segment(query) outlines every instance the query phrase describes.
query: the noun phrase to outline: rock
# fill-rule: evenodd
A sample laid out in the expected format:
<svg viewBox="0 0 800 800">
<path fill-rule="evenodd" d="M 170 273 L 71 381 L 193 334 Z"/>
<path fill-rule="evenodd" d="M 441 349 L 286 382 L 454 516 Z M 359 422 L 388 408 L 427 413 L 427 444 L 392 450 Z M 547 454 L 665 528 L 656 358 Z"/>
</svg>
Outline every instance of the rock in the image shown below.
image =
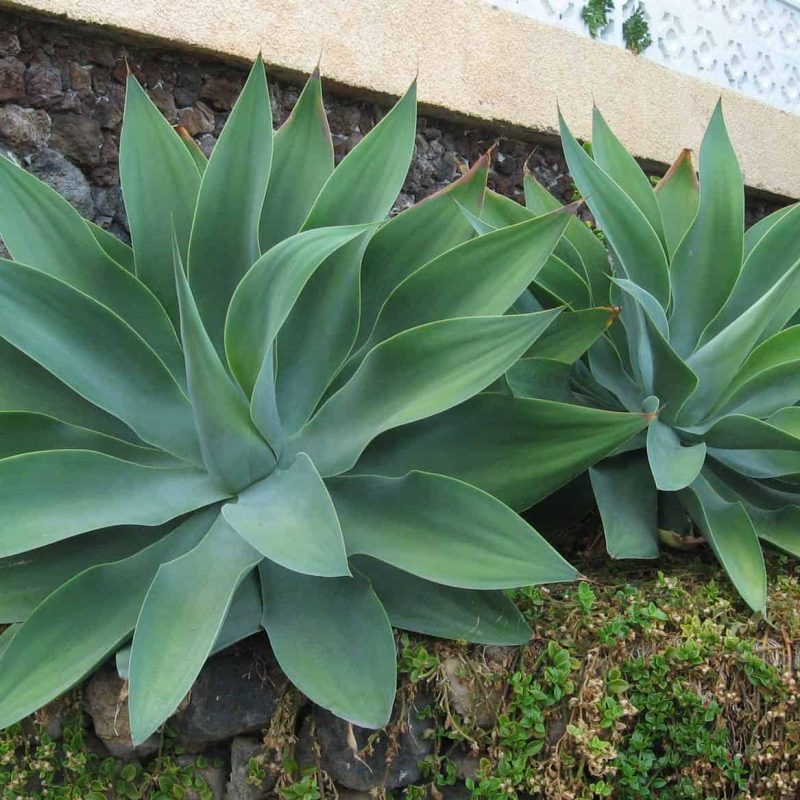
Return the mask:
<svg viewBox="0 0 800 800">
<path fill-rule="evenodd" d="M 199 92 L 199 98 L 210 103 L 210 105 L 219 110 L 230 110 L 233 106 L 242 88 L 242 84 L 238 81 L 225 77 L 212 77 L 205 81 Z"/>
<path fill-rule="evenodd" d="M 94 203 L 92 197 L 92 192 L 87 178 L 81 170 L 58 151 L 52 148 L 48 148 L 30 158 L 29 171 L 47 183 L 66 199 L 85 216 L 92 216 L 94 209 Z"/>
<path fill-rule="evenodd" d="M 223 652 L 206 663 L 192 689 L 185 708 L 177 713 L 170 724 L 176 729 L 178 745 L 196 752 L 211 744 L 246 734 L 259 734 L 267 728 L 278 701 L 285 680 L 278 671 L 264 641 L 259 639 L 260 647 L 246 645 Z"/>
<path fill-rule="evenodd" d="M 69 700 L 64 697 L 52 701 L 37 711 L 35 715 L 36 722 L 44 727 L 46 734 L 54 741 L 58 741 L 62 740 L 64 719 L 69 711 Z"/>
<path fill-rule="evenodd" d="M 92 218 L 94 213 L 94 205 L 90 186 L 88 181 L 80 169 L 67 160 L 61 153 L 53 149 L 47 149 L 31 159 L 30 171 L 53 188 L 73 205 L 83 217 Z"/>
<path fill-rule="evenodd" d="M 23 63 L 10 59 L 0 59 L 0 102 L 21 99 L 24 93 L 24 75 L 25 69 Z"/>
<path fill-rule="evenodd" d="M 204 780 L 211 793 L 212 800 L 225 800 L 226 774 L 222 767 L 214 766 L 208 762 L 199 764 L 196 756 L 182 755 L 177 758 L 176 762 L 179 766 L 192 768 L 195 776 Z M 202 800 L 200 792 L 200 786 L 185 787 L 185 792 L 182 796 L 183 800 Z"/>
<path fill-rule="evenodd" d="M 210 157 L 217 140 L 213 134 L 204 134 L 198 138 L 197 143 L 204 154 L 208 157 Z"/>
<path fill-rule="evenodd" d="M 115 667 L 109 663 L 100 668 L 88 682 L 85 692 L 85 701 L 87 710 L 92 719 L 95 732 L 108 750 L 115 757 L 123 760 L 144 759 L 154 756 L 158 751 L 160 746 L 160 735 L 154 734 L 141 745 L 134 747 L 130 735 L 129 713 L 127 699 L 127 685 L 117 674 Z"/>
<path fill-rule="evenodd" d="M 170 123 L 174 123 L 177 117 L 177 111 L 175 101 L 172 93 L 162 87 L 158 86 L 148 91 L 148 94 L 151 100 L 167 119 Z"/>
<path fill-rule="evenodd" d="M 449 657 L 443 663 L 446 683 L 449 691 L 450 701 L 453 709 L 464 717 L 474 721 L 479 727 L 491 727 L 496 720 L 503 697 L 503 687 L 493 685 L 482 676 L 476 677 L 468 666 L 458 657 Z"/>
<path fill-rule="evenodd" d="M 18 55 L 21 49 L 18 36 L 10 30 L 0 30 L 0 57 L 12 57 Z"/>
<path fill-rule="evenodd" d="M 460 746 L 455 746 L 447 755 L 450 761 L 454 764 L 457 776 L 459 780 L 465 780 L 474 777 L 480 765 L 480 756 Z"/>
<path fill-rule="evenodd" d="M 90 91 L 92 87 L 92 71 L 90 66 L 82 66 L 74 62 L 70 62 L 68 69 L 70 87 L 74 90 L 78 92 Z"/>
<path fill-rule="evenodd" d="M 418 763 L 433 752 L 433 738 L 428 735 L 429 721 L 417 719 L 416 710 L 427 705 L 427 698 L 419 697 L 405 720 L 395 721 L 377 736 L 370 749 L 366 751 L 368 740 L 376 732 L 351 725 L 323 709 L 315 709 L 316 739 L 320 749 L 320 765 L 336 783 L 353 790 L 362 791 L 380 787 L 390 790 L 400 788 L 419 781 L 422 776 Z"/>
<path fill-rule="evenodd" d="M 265 800 L 277 781 L 277 770 L 271 770 L 266 748 L 262 741 L 253 737 L 235 737 L 231 744 L 231 771 L 227 791 L 226 800 Z M 263 771 L 265 777 L 259 782 L 254 782 L 251 776 L 250 761 L 253 757 L 259 759 L 259 765 Z"/>
<path fill-rule="evenodd" d="M 181 109 L 177 112 L 178 123 L 184 127 L 193 136 L 213 132 L 215 128 L 215 118 L 214 113 L 203 101 L 198 101 L 195 106 Z"/>
<path fill-rule="evenodd" d="M 35 106 L 48 105 L 62 94 L 62 81 L 60 71 L 55 67 L 45 64 L 34 64 L 25 71 L 25 90 L 26 96 L 30 103 Z"/>
<path fill-rule="evenodd" d="M 123 117 L 124 101 L 124 95 L 120 87 L 114 85 L 113 90 L 109 90 L 108 94 L 98 98 L 93 115 L 103 129 L 114 129 L 118 127 L 122 121 Z"/>
<path fill-rule="evenodd" d="M 91 166 L 100 163 L 103 138 L 100 123 L 95 119 L 71 112 L 53 114 L 51 145 L 79 163 Z"/>
<path fill-rule="evenodd" d="M 14 149 L 22 153 L 27 153 L 43 149 L 46 145 L 50 134 L 51 124 L 50 118 L 45 111 L 22 108 L 14 103 L 0 107 L 0 137 Z"/>
</svg>

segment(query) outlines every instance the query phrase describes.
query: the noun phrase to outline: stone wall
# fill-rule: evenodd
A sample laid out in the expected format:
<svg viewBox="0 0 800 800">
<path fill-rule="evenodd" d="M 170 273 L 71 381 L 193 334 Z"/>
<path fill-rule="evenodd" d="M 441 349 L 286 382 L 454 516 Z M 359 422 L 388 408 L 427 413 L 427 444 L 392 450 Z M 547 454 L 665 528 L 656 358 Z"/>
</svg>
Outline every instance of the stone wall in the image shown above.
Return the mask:
<svg viewBox="0 0 800 800">
<path fill-rule="evenodd" d="M 120 191 L 117 165 L 119 136 L 124 102 L 124 84 L 128 65 L 148 89 L 152 99 L 171 122 L 183 124 L 197 139 L 204 151 L 209 153 L 246 76 L 246 68 L 228 65 L 212 58 L 110 38 L 106 32 L 60 24 L 49 20 L 0 11 L 0 150 L 11 155 L 70 199 L 81 213 L 125 239 L 128 229 Z M 496 144 L 489 185 L 499 192 L 521 199 L 523 166 L 527 158 L 537 177 L 564 200 L 571 196 L 571 184 L 560 148 L 505 137 L 501 131 L 478 127 L 467 127 L 424 116 L 419 118 L 416 153 L 398 206 L 412 204 L 450 182 L 464 164 L 471 163 L 489 147 Z M 344 156 L 385 113 L 385 106 L 328 93 L 326 104 L 338 159 Z M 294 105 L 300 87 L 287 83 L 270 81 L 275 122 L 280 125 Z M 749 198 L 748 217 L 756 219 L 774 206 L 767 201 Z"/>
</svg>

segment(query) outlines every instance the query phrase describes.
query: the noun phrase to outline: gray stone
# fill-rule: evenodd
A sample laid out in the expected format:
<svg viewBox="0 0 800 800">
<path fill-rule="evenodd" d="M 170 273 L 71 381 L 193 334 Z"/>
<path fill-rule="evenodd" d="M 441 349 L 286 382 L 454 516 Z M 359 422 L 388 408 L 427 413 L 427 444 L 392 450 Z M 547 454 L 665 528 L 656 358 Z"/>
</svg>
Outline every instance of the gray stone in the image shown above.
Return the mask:
<svg viewBox="0 0 800 800">
<path fill-rule="evenodd" d="M 86 708 L 92 719 L 95 733 L 112 755 L 122 760 L 145 759 L 153 756 L 158 752 L 160 745 L 160 735 L 154 734 L 138 747 L 133 746 L 130 734 L 130 726 L 127 693 L 127 685 L 118 675 L 114 666 L 107 663 L 97 671 L 86 686 L 85 695 Z"/>
<path fill-rule="evenodd" d="M 273 765 L 269 759 L 269 753 L 262 741 L 253 737 L 235 737 L 231 744 L 231 771 L 227 791 L 226 800 L 265 800 L 277 781 L 277 769 L 270 769 Z M 264 778 L 259 782 L 254 782 L 250 773 L 250 761 L 253 757 L 259 760 L 259 765 L 264 773 Z"/>
<path fill-rule="evenodd" d="M 0 57 L 11 57 L 15 56 L 19 53 L 21 48 L 18 36 L 10 30 L 0 30 Z"/>
<path fill-rule="evenodd" d="M 233 106 L 242 88 L 242 83 L 227 77 L 217 76 L 208 79 L 202 86 L 199 92 L 199 99 L 206 101 L 217 110 L 230 110 Z"/>
<path fill-rule="evenodd" d="M 80 214 L 88 218 L 93 218 L 94 208 L 90 184 L 80 169 L 70 162 L 59 152 L 53 149 L 46 149 L 31 160 L 30 171 L 53 188 L 73 205 Z"/>
<path fill-rule="evenodd" d="M 278 701 L 285 679 L 278 672 L 265 641 L 260 639 L 260 647 L 243 646 L 226 651 L 210 659 L 203 668 L 194 685 L 184 708 L 170 721 L 177 733 L 177 743 L 196 753 L 211 744 L 227 740 L 239 735 L 259 734 L 267 728 Z"/>
<path fill-rule="evenodd" d="M 67 112 L 52 115 L 52 130 L 51 145 L 79 163 L 90 166 L 99 165 L 101 158 L 101 148 L 103 144 L 103 138 L 100 123 L 95 119 L 72 112 Z"/>
<path fill-rule="evenodd" d="M 34 64 L 25 71 L 25 93 L 28 100 L 32 105 L 37 106 L 49 105 L 54 100 L 62 95 L 62 82 L 60 70 L 47 64 Z"/>
<path fill-rule="evenodd" d="M 21 153 L 27 153 L 43 149 L 46 145 L 50 134 L 51 122 L 49 117 L 45 111 L 26 108 L 13 104 L 8 104 L 0 108 L 0 138 L 17 151 Z"/>
<path fill-rule="evenodd" d="M 177 112 L 178 123 L 184 127 L 188 131 L 190 135 L 195 136 L 202 134 L 212 133 L 215 129 L 215 116 L 212 110 L 202 101 L 198 101 L 195 106 L 181 109 Z"/>
<path fill-rule="evenodd" d="M 82 66 L 74 62 L 70 62 L 68 69 L 70 87 L 75 91 L 80 92 L 87 92 L 91 90 L 92 86 L 92 71 L 90 66 Z"/>
<path fill-rule="evenodd" d="M 443 667 L 451 705 L 455 711 L 481 727 L 493 727 L 503 700 L 504 686 L 493 684 L 487 676 L 474 674 L 469 666 L 457 657 L 451 657 L 444 660 Z M 485 659 L 490 668 L 493 663 L 500 668 L 509 654 L 504 648 L 487 648 L 485 652 Z"/>
<path fill-rule="evenodd" d="M 429 721 L 417 719 L 418 710 L 428 704 L 428 698 L 419 697 L 404 719 L 396 720 L 376 737 L 368 749 L 368 740 L 376 732 L 354 726 L 322 709 L 315 709 L 316 739 L 320 749 L 320 765 L 336 783 L 353 790 L 364 791 L 380 787 L 391 790 L 419 782 L 422 776 L 418 763 L 433 752 L 433 740 Z"/>
<path fill-rule="evenodd" d="M 0 102 L 21 99 L 24 93 L 24 73 L 25 69 L 23 63 L 10 59 L 0 59 Z"/>
<path fill-rule="evenodd" d="M 225 796 L 226 776 L 226 771 L 221 767 L 208 763 L 198 766 L 196 756 L 182 755 L 175 760 L 179 766 L 191 768 L 195 776 L 202 778 L 211 792 L 212 800 L 224 800 Z M 182 800 L 201 800 L 200 790 L 196 787 L 186 787 L 186 792 Z"/>
</svg>

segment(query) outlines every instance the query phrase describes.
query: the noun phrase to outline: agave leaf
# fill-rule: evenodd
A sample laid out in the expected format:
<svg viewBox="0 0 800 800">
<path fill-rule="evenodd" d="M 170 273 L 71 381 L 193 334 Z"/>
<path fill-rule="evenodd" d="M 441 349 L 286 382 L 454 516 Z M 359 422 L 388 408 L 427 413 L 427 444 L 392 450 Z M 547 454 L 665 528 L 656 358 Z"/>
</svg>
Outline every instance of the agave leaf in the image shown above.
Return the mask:
<svg viewBox="0 0 800 800">
<path fill-rule="evenodd" d="M 798 533 L 800 529 L 800 507 L 794 505 L 782 509 L 771 511 L 749 507 L 748 514 L 759 538 L 795 557 L 800 557 L 800 537 Z"/>
<path fill-rule="evenodd" d="M 368 577 L 393 626 L 422 634 L 477 643 L 510 646 L 525 644 L 533 633 L 514 604 L 503 591 L 480 591 L 459 589 L 428 581 L 371 558 L 363 556 L 355 556 L 352 563 Z"/>
<path fill-rule="evenodd" d="M 240 641 L 261 631 L 262 603 L 260 583 L 257 570 L 253 568 L 243 580 L 235 592 L 225 620 L 212 648 L 210 655 L 215 655 Z M 118 676 L 127 682 L 130 678 L 131 643 L 117 651 L 115 658 Z"/>
<path fill-rule="evenodd" d="M 127 244 L 108 231 L 88 220 L 84 220 L 98 243 L 110 258 L 129 272 L 135 273 L 135 267 L 134 256 L 132 248 Z"/>
<path fill-rule="evenodd" d="M 516 510 L 525 510 L 581 473 L 590 465 L 611 453 L 621 444 L 646 427 L 650 419 L 647 415 L 612 412 L 536 399 L 523 399 L 497 394 L 481 394 L 443 414 L 383 435 L 360 458 L 354 470 L 357 474 L 401 476 L 414 469 L 451 476 L 484 490 Z"/>
<path fill-rule="evenodd" d="M 378 598 L 367 580 L 363 577 L 319 578 L 292 572 L 266 560 L 260 564 L 263 595 L 264 625 L 278 663 L 297 688 L 318 705 L 362 727 L 379 728 L 388 723 L 394 701 L 396 680 L 396 651 L 390 622 Z"/>
<path fill-rule="evenodd" d="M 223 515 L 232 528 L 264 556 L 288 569 L 305 574 L 323 577 L 350 576 L 343 536 L 336 510 L 326 487 L 312 462 L 305 453 L 299 453 L 293 464 L 286 469 L 278 469 L 265 479 L 249 487 L 233 502 L 223 506 Z"/>
<path fill-rule="evenodd" d="M 262 630 L 261 621 L 263 615 L 262 596 L 258 569 L 253 569 L 243 579 L 235 592 L 221 629 L 215 641 L 210 654 L 213 655 L 248 637 L 258 633 Z"/>
<path fill-rule="evenodd" d="M 122 320 L 107 308 L 66 284 L 44 273 L 17 263 L 0 260 L 0 335 L 86 398 L 123 421 L 144 440 L 178 456 L 197 463 L 199 451 L 191 418 L 191 406 L 165 365 L 143 339 Z"/>
<path fill-rule="evenodd" d="M 179 136 L 151 101 L 132 73 L 127 80 L 125 106 L 120 144 L 119 168 L 122 188 L 135 256 L 135 270 L 139 279 L 149 286 L 167 310 L 176 327 L 179 319 L 171 253 L 173 225 L 182 255 L 186 257 L 201 177 L 194 160 Z"/>
<path fill-rule="evenodd" d="M 185 127 L 178 125 L 174 129 L 179 135 L 184 146 L 189 153 L 200 175 L 202 176 L 208 163 L 208 158 Z M 181 255 L 185 255 L 185 248 Z M 186 241 L 188 245 L 188 235 Z"/>
<path fill-rule="evenodd" d="M 0 411 L 24 411 L 39 413 L 58 418 L 68 423 L 107 434 L 128 441 L 140 442 L 131 429 L 111 415 L 90 403 L 34 361 L 2 339 L 0 339 Z"/>
<path fill-rule="evenodd" d="M 0 635 L 0 658 L 1 660 L 12 640 L 21 626 L 18 624 L 14 624 L 8 626 Z"/>
<path fill-rule="evenodd" d="M 393 290 L 419 268 L 456 246 L 472 238 L 472 227 L 464 217 L 464 212 L 478 214 L 482 205 L 489 165 L 489 155 L 485 154 L 458 180 L 394 217 L 372 237 L 365 251 L 361 271 L 361 320 L 357 345 L 362 345 L 372 330 L 379 311 Z"/>
<path fill-rule="evenodd" d="M 609 304 L 609 280 L 610 268 L 608 255 L 604 246 L 588 226 L 580 218 L 574 217 L 568 223 L 564 239 L 570 243 L 577 252 L 582 262 L 591 291 L 592 301 L 595 305 Z M 555 209 L 561 206 L 560 202 L 554 197 L 526 170 L 523 183 L 526 207 L 538 215 Z"/>
<path fill-rule="evenodd" d="M 632 298 L 634 302 L 625 304 L 620 318 L 626 328 L 634 372 L 646 394 L 657 396 L 663 405 L 661 415 L 667 422 L 672 422 L 681 414 L 681 410 L 691 403 L 698 388 L 698 376 L 677 354 L 659 328 L 659 324 L 648 311 L 654 304 L 645 304 L 643 291 L 626 280 L 615 284 Z"/>
<path fill-rule="evenodd" d="M 656 487 L 661 491 L 672 492 L 685 488 L 691 484 L 699 474 L 705 460 L 706 452 L 706 444 L 702 442 L 694 445 L 684 445 L 675 430 L 659 420 L 654 420 L 648 428 L 647 437 L 647 457 Z"/>
<path fill-rule="evenodd" d="M 263 60 L 259 57 L 255 62 L 243 89 L 215 146 L 202 177 L 191 234 L 187 262 L 188 278 L 205 328 L 220 357 L 224 358 L 223 340 L 225 317 L 230 300 L 238 283 L 259 256 L 259 224 L 270 172 L 273 140 L 271 109 Z"/>
<path fill-rule="evenodd" d="M 591 305 L 592 297 L 583 260 L 577 250 L 563 237 L 556 245 L 552 254 L 538 272 L 531 287 L 537 297 L 548 307 L 567 305 L 574 308 L 585 308 Z M 479 236 L 510 226 L 514 226 L 538 217 L 533 212 L 506 197 L 487 190 L 481 219 L 462 208 L 462 212 Z M 568 211 L 571 207 L 563 207 L 553 199 L 555 210 Z M 567 224 L 567 232 L 576 220 L 572 217 Z M 550 214 L 552 209 L 548 208 L 543 214 Z"/>
<path fill-rule="evenodd" d="M 705 477 L 701 474 L 691 486 L 683 490 L 680 495 L 691 516 L 712 548 L 735 587 L 745 601 L 754 611 L 763 612 L 766 605 L 766 574 L 763 556 L 753 524 L 742 502 L 728 502 L 719 495 Z"/>
<path fill-rule="evenodd" d="M 666 257 L 661 241 L 651 225 L 635 203 L 625 192 L 586 152 L 572 135 L 562 117 L 560 117 L 561 135 L 566 159 L 571 173 L 580 191 L 616 253 L 625 272 L 625 276 L 649 292 L 666 310 L 670 299 L 670 280 Z"/>
<path fill-rule="evenodd" d="M 800 358 L 775 365 L 764 369 L 731 387 L 724 397 L 717 405 L 713 412 L 714 418 L 734 413 L 745 414 L 756 417 L 765 417 L 784 407 L 792 405 L 800 401 Z"/>
<path fill-rule="evenodd" d="M 142 743 L 172 714 L 188 692 L 210 653 L 221 630 L 233 597 L 242 580 L 261 559 L 261 555 L 236 534 L 219 515 L 206 535 L 193 549 L 161 565 L 148 590 L 140 611 L 131 649 L 129 702 L 131 735 L 134 744 Z M 203 587 L 201 592 L 195 590 L 198 585 Z"/>
<path fill-rule="evenodd" d="M 795 266 L 776 282 L 772 288 L 725 328 L 691 355 L 686 363 L 700 378 L 698 389 L 686 404 L 682 417 L 688 425 L 701 421 L 722 398 L 749 353 L 778 313 L 787 296 L 795 296 L 800 302 L 800 259 Z"/>
<path fill-rule="evenodd" d="M 247 273 L 235 291 L 228 312 L 225 330 L 225 344 L 228 363 L 232 373 L 246 394 L 251 395 L 266 355 L 307 280 L 325 259 L 338 249 L 370 229 L 373 225 L 354 225 L 309 230 L 282 240 L 260 258 Z"/>
<path fill-rule="evenodd" d="M 717 459 L 708 459 L 701 475 L 723 499 L 731 503 L 744 502 L 748 508 L 752 506 L 763 510 L 777 510 L 793 505 L 800 505 L 800 491 L 796 485 L 783 481 L 772 479 L 755 479 L 727 467 Z"/>
<path fill-rule="evenodd" d="M 742 265 L 744 221 L 744 197 L 742 177 L 736 156 L 727 134 L 720 104 L 718 102 L 703 139 L 699 157 L 700 197 L 697 215 L 675 252 L 670 268 L 673 291 L 673 301 L 671 321 L 672 343 L 678 353 L 685 357 L 694 350 L 705 327 L 723 307 L 734 287 Z"/>
<path fill-rule="evenodd" d="M 409 276 L 389 296 L 380 312 L 373 332 L 366 347 L 370 347 L 410 328 L 430 322 L 458 317 L 487 316 L 505 313 L 533 279 L 549 257 L 556 243 L 560 239 L 569 217 L 560 210 L 470 240 L 444 253 Z"/>
<path fill-rule="evenodd" d="M 752 250 L 765 234 L 784 216 L 795 208 L 798 204 L 794 204 L 777 210 L 757 221 L 746 230 L 744 236 L 744 252 L 743 254 L 745 261 Z"/>
<path fill-rule="evenodd" d="M 508 371 L 505 376 L 509 388 L 515 397 L 528 398 L 536 398 L 568 403 L 574 402 L 574 397 L 570 388 L 570 377 L 573 365 L 552 359 L 533 357 L 527 357 L 519 360 Z"/>
<path fill-rule="evenodd" d="M 0 412 L 0 459 L 31 452 L 61 450 L 83 450 L 103 453 L 121 460 L 150 466 L 173 467 L 184 466 L 180 461 L 160 450 L 136 445 L 119 439 L 62 422 L 50 416 L 27 412 Z"/>
<path fill-rule="evenodd" d="M 608 328 L 616 318 L 619 312 L 616 308 L 600 308 L 578 310 L 561 314 L 532 346 L 524 356 L 551 359 L 571 365 L 587 351 Z"/>
<path fill-rule="evenodd" d="M 481 217 L 477 219 L 469 219 L 478 234 L 488 232 L 487 228 L 498 229 L 523 222 L 536 217 L 549 214 L 555 211 L 562 211 L 570 214 L 576 210 L 579 204 L 564 206 L 548 194 L 551 203 L 536 203 L 537 210 L 533 211 L 526 205 L 521 205 L 514 200 L 492 191 L 486 191 Z M 579 252 L 565 236 L 555 246 L 555 255 L 585 284 L 587 280 L 586 268 Z M 464 213 L 469 214 L 465 208 Z M 568 229 L 571 223 L 567 223 Z M 574 218 L 570 221 L 575 222 Z"/>
<path fill-rule="evenodd" d="M 3 509 L 5 532 L 0 544 L 0 557 L 14 555 L 89 531 L 116 525 L 159 525 L 179 515 L 222 499 L 227 494 L 203 472 L 188 468 L 177 469 L 148 467 L 123 461 L 95 452 L 63 450 L 24 454 L 0 460 L 0 505 Z"/>
<path fill-rule="evenodd" d="M 0 623 L 22 622 L 44 598 L 76 575 L 93 566 L 120 560 L 134 554 L 162 538 L 169 529 L 165 526 L 153 527 L 124 526 L 85 534 L 0 560 Z"/>
<path fill-rule="evenodd" d="M 800 205 L 792 208 L 770 227 L 748 255 L 729 298 L 717 316 L 703 333 L 700 344 L 706 342 L 740 316 L 775 284 L 795 267 L 800 253 Z M 771 322 L 760 336 L 761 340 L 768 338 L 782 328 L 800 306 L 800 298 L 789 292 L 784 297 L 776 299 L 776 308 Z"/>
<path fill-rule="evenodd" d="M 287 433 L 294 433 L 309 419 L 328 385 L 346 359 L 356 338 L 359 322 L 359 266 L 369 237 L 365 235 L 339 250 L 317 269 L 302 291 L 278 338 L 278 362 L 281 366 L 278 374 L 277 393 L 280 416 Z M 304 231 L 322 227 L 368 223 L 382 220 L 389 211 L 404 181 L 413 151 L 416 119 L 416 89 L 413 85 L 395 106 L 358 144 L 334 171 L 323 187 L 303 226 Z"/>
<path fill-rule="evenodd" d="M 588 358 L 591 369 L 591 377 L 605 389 L 618 399 L 622 406 L 630 411 L 638 411 L 645 396 L 643 389 L 632 380 L 624 366 L 620 353 L 608 337 L 600 337 L 590 349 L 588 354 Z"/>
<path fill-rule="evenodd" d="M 794 437 L 800 437 L 800 407 L 791 406 L 781 409 L 770 416 L 767 420 L 769 424 L 782 430 L 788 433 Z"/>
<path fill-rule="evenodd" d="M 703 439 L 708 446 L 710 456 L 744 475 L 756 478 L 771 478 L 800 473 L 800 439 L 795 432 L 786 431 L 771 421 L 763 421 L 749 416 L 734 414 L 720 419 L 703 434 Z"/>
<path fill-rule="evenodd" d="M 341 523 L 349 555 L 366 555 L 433 582 L 464 589 L 496 589 L 553 582 L 574 580 L 579 574 L 537 532 L 505 505 L 482 491 L 460 481 L 441 475 L 413 471 L 402 477 L 358 476 L 331 479 L 328 484 Z"/>
<path fill-rule="evenodd" d="M 290 115 L 274 136 L 272 168 L 261 214 L 259 234 L 261 252 L 265 253 L 274 245 L 295 234 L 300 230 L 322 187 L 334 169 L 333 145 L 324 107 L 319 69 L 317 68 L 309 78 Z"/>
<path fill-rule="evenodd" d="M 678 246 L 696 217 L 699 204 L 699 185 L 693 162 L 691 149 L 683 149 L 667 172 L 655 187 L 654 192 L 660 207 L 669 258 L 673 258 Z"/>
<path fill-rule="evenodd" d="M 547 306 L 560 305 L 566 305 L 573 309 L 585 309 L 591 305 L 591 297 L 589 287 L 584 278 L 576 272 L 568 267 L 566 263 L 556 255 L 552 255 L 545 263 L 536 276 L 532 289 L 535 295 Z"/>
<path fill-rule="evenodd" d="M 26 716 L 73 686 L 98 666 L 130 636 L 149 586 L 162 562 L 186 552 L 202 538 L 213 520 L 214 512 L 204 511 L 194 515 L 168 535 L 132 556 L 116 562 L 95 566 L 75 576 L 47 597 L 17 630 L 0 661 L 0 728 L 4 728 Z M 109 591 L 109 587 L 124 587 L 124 591 Z"/>
<path fill-rule="evenodd" d="M 756 449 L 748 449 L 744 448 L 728 449 L 709 448 L 708 453 L 710 457 L 745 476 L 758 479 L 781 478 L 789 479 L 800 475 L 800 454 L 795 450 L 779 450 L 762 448 Z"/>
<path fill-rule="evenodd" d="M 151 291 L 133 275 L 106 254 L 76 210 L 52 188 L 0 156 L 0 180 L 4 189 L 0 194 L 0 234 L 15 260 L 55 278 L 88 295 L 109 308 L 135 330 L 159 356 L 179 383 L 183 380 L 183 360 L 177 336 L 167 314 Z"/>
<path fill-rule="evenodd" d="M 656 558 L 658 554 L 658 497 L 656 487 L 649 469 L 646 454 L 638 450 L 607 459 L 591 467 L 589 471 L 592 487 L 598 506 L 603 526 L 607 551 L 612 558 Z"/>
<path fill-rule="evenodd" d="M 458 404 L 485 388 L 508 369 L 552 321 L 558 312 L 541 312 L 537 314 L 452 319 L 429 323 L 400 333 L 373 348 L 349 382 L 330 398 L 293 441 L 295 452 L 307 452 L 323 476 L 335 475 L 351 468 L 369 442 L 383 431 L 430 416 Z"/>
<path fill-rule="evenodd" d="M 276 460 L 274 454 L 254 426 L 250 418 L 249 405 L 241 390 L 228 375 L 202 322 L 181 263 L 177 240 L 173 240 L 174 269 L 178 292 L 182 339 L 185 351 L 188 386 L 204 464 L 209 472 L 234 493 L 263 477 L 275 466 Z"/>
<path fill-rule="evenodd" d="M 654 193 L 651 183 L 638 164 L 613 133 L 597 107 L 593 107 L 592 151 L 595 162 L 625 193 L 637 206 L 658 236 L 662 243 L 666 246 L 666 239 L 660 204 Z"/>
<path fill-rule="evenodd" d="M 613 284 L 623 290 L 623 292 L 636 300 L 642 311 L 648 315 L 662 337 L 669 342 L 669 323 L 665 312 L 656 299 L 645 290 L 626 279 L 612 279 Z M 629 343 L 630 353 L 635 351 L 635 343 Z"/>
</svg>

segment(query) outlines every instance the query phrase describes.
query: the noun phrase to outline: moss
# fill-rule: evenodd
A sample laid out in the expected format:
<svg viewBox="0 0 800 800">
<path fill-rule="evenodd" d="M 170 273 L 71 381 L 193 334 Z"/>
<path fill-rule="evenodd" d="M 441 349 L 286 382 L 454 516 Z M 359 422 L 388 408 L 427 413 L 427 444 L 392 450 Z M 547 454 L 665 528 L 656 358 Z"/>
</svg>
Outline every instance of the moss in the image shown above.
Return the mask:
<svg viewBox="0 0 800 800">
<path fill-rule="evenodd" d="M 67 712 L 62 737 L 57 743 L 47 734 L 45 725 L 35 718 L 13 726 L 0 733 L 0 799 L 8 800 L 183 800 L 188 796 L 205 800 L 211 800 L 212 794 L 207 782 L 197 771 L 208 765 L 199 756 L 192 765 L 177 764 L 176 758 L 179 753 L 169 745 L 169 737 L 165 739 L 164 754 L 152 760 L 145 768 L 135 762 L 124 763 L 112 758 L 101 758 L 91 750 L 86 741 L 86 720 L 80 710 L 80 694 L 70 695 L 72 709 Z"/>
<path fill-rule="evenodd" d="M 600 797 L 681 800 L 729 797 L 775 799 L 796 797 L 800 786 L 800 714 L 792 659 L 800 637 L 800 568 L 781 555 L 769 555 L 770 591 L 768 621 L 750 612 L 738 598 L 706 551 L 666 554 L 657 562 L 610 562 L 597 541 L 589 553 L 571 551 L 571 560 L 598 580 L 571 585 L 527 588 L 513 594 L 535 634 L 524 648 L 487 648 L 404 634 L 398 635 L 402 706 L 422 691 L 435 699 L 424 711 L 434 742 L 434 754 L 422 765 L 425 782 L 394 793 L 396 800 L 447 799 L 467 755 L 474 766 L 467 793 L 477 800 L 552 798 L 583 800 Z M 175 749 L 166 738 L 164 755 L 144 767 L 99 758 L 88 749 L 77 695 L 61 743 L 49 740 L 43 724 L 28 722 L 0 734 L 0 798 L 17 800 L 131 798 L 181 798 L 195 781 L 201 798 L 208 789 L 193 769 L 177 765 Z M 300 698 L 290 689 L 267 737 L 269 749 L 284 766 L 274 794 L 287 800 L 316 800 L 336 795 L 330 779 L 317 767 L 303 768 L 292 758 Z M 453 658 L 459 659 L 458 679 L 473 687 L 493 710 L 496 724 L 480 728 L 472 716 L 459 713 L 443 664 Z M 253 762 L 253 783 L 260 782 L 265 765 Z"/>
</svg>

